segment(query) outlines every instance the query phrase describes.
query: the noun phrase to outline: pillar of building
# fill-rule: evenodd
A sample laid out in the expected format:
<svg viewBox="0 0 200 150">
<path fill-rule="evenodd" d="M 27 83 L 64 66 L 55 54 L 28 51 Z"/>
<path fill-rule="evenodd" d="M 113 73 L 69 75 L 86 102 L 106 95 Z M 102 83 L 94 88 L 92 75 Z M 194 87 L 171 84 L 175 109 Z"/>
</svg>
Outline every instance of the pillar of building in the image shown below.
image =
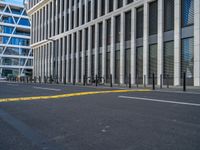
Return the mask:
<svg viewBox="0 0 200 150">
<path fill-rule="evenodd" d="M 58 5 L 58 0 L 56 0 L 56 5 L 55 12 L 56 10 L 55 23 L 55 35 L 57 35 L 59 30 L 58 22 L 59 20 L 58 21 L 59 15 L 60 6 L 59 8 Z"/>
<path fill-rule="evenodd" d="M 73 15 L 74 19 L 74 28 L 77 27 L 77 9 L 78 3 L 77 5 L 77 0 L 74 0 L 74 8 L 73 6 L 74 12 L 74 17 Z"/>
<path fill-rule="evenodd" d="M 175 23 L 174 32 L 174 85 L 176 86 L 180 85 L 180 74 L 181 60 L 180 56 L 181 52 L 180 49 L 181 51 L 181 1 L 179 0 L 175 0 L 174 4 L 175 6 L 174 14 L 175 12 L 174 20 L 175 18 L 174 23 Z"/>
<path fill-rule="evenodd" d="M 72 26 L 72 24 L 71 26 L 72 22 L 72 0 L 69 0 L 69 23 L 68 21 L 69 25 L 68 23 L 69 29 L 70 30 Z"/>
<path fill-rule="evenodd" d="M 98 17 L 102 16 L 101 15 L 101 10 L 102 12 L 101 7 L 101 0 L 98 0 Z"/>
<path fill-rule="evenodd" d="M 79 1 L 79 25 L 78 25 L 79 27 L 82 23 L 82 9 L 83 1 L 81 1 L 83 0 Z"/>
<path fill-rule="evenodd" d="M 98 54 L 99 48 L 99 43 L 98 45 L 99 41 L 99 26 L 97 22 L 95 25 L 95 66 L 94 75 L 98 75 L 98 68 L 99 70 L 98 65 L 99 61 L 98 58 L 99 52 Z"/>
<path fill-rule="evenodd" d="M 52 0 L 52 8 L 50 8 L 52 12 L 51 23 L 52 24 L 51 29 L 51 35 L 50 36 L 54 35 L 55 31 L 54 30 L 55 23 L 54 22 L 55 17 L 54 19 L 54 13 L 55 9 L 53 8 L 55 8 L 54 3 L 55 0 Z"/>
<path fill-rule="evenodd" d="M 91 0 L 91 20 L 95 19 L 94 18 L 94 0 Z M 95 11 L 96 11 L 96 10 L 95 9 Z"/>
<path fill-rule="evenodd" d="M 131 31 L 131 84 L 135 84 L 136 82 L 135 83 L 136 75 L 136 8 L 132 8 L 132 10 L 131 15 L 132 13 L 131 20 L 131 26 L 132 24 Z"/>
<path fill-rule="evenodd" d="M 53 23 L 51 21 L 51 17 L 50 13 L 51 15 L 50 11 L 52 11 L 50 7 L 50 3 L 52 2 L 49 2 L 48 5 L 48 29 L 47 38 L 48 40 L 50 36 L 50 32 L 51 28 L 50 29 L 51 26 L 49 25 Z"/>
<path fill-rule="evenodd" d="M 75 48 L 74 42 L 75 44 L 74 39 L 75 41 L 75 33 L 72 33 L 72 34 L 71 38 L 72 36 L 71 45 L 72 43 L 71 48 L 71 84 L 74 80 L 74 71 L 75 73 L 74 69 L 76 68 L 74 68 L 75 64 L 74 66 L 75 60 L 74 62 L 75 56 L 75 52 L 74 54 Z"/>
<path fill-rule="evenodd" d="M 66 58 L 67 56 L 66 67 L 66 82 L 70 82 L 69 75 L 70 71 L 69 68 L 71 67 L 69 67 L 70 53 L 69 55 L 70 47 L 70 43 L 71 45 L 70 41 L 70 37 L 68 34 L 67 39 L 67 53 Z"/>
<path fill-rule="evenodd" d="M 45 76 L 48 76 L 48 49 L 47 44 L 44 45 L 45 49 L 45 53 L 44 51 L 45 55 L 44 53 L 45 63 Z"/>
<path fill-rule="evenodd" d="M 112 80 L 114 84 L 115 82 L 115 20 L 114 15 L 111 19 L 111 39 L 110 54 L 110 69 L 112 76 Z"/>
<path fill-rule="evenodd" d="M 85 74 L 85 44 L 86 46 L 85 41 L 86 41 L 85 38 L 85 29 L 83 29 L 82 32 L 82 69 L 81 78 L 82 84 L 84 82 L 84 78 L 83 78 Z"/>
<path fill-rule="evenodd" d="M 57 43 L 58 44 L 57 47 L 58 54 L 57 58 L 58 62 L 58 70 L 57 68 L 58 72 L 58 74 L 57 72 L 59 82 L 61 82 L 61 60 L 62 62 L 61 57 L 61 50 L 62 52 L 61 45 L 61 39 L 59 39 Z"/>
<path fill-rule="evenodd" d="M 200 1 L 198 0 L 194 0 L 194 86 L 200 86 Z"/>
<path fill-rule="evenodd" d="M 63 37 L 62 41 L 63 39 L 62 45 L 63 49 L 62 50 L 62 80 L 63 84 L 66 77 L 66 72 L 65 68 L 66 70 L 65 66 L 66 60 L 65 62 L 66 58 L 66 48 L 65 37 Z"/>
<path fill-rule="evenodd" d="M 76 34 L 76 40 L 77 38 L 75 45 L 76 43 L 76 82 L 79 82 L 79 75 L 80 71 L 79 73 L 79 65 L 80 67 L 79 63 L 80 65 L 79 59 L 80 61 L 79 57 L 80 59 L 80 42 L 79 44 L 80 40 L 80 31 L 77 31 Z"/>
<path fill-rule="evenodd" d="M 121 21 L 120 25 L 121 24 L 120 26 L 121 30 L 120 28 L 121 33 L 120 40 L 120 84 L 124 84 L 125 74 L 125 14 L 123 11 L 121 14 L 121 20 L 119 21 Z"/>
<path fill-rule="evenodd" d="M 68 13 L 67 6 L 67 2 L 68 1 L 64 0 L 64 4 L 63 2 L 64 8 L 64 15 L 63 13 L 64 17 L 64 21 L 63 19 L 64 23 L 64 33 L 67 29 L 67 11 Z"/>
<path fill-rule="evenodd" d="M 102 41 L 103 39 L 102 44 L 102 77 L 104 77 L 105 79 L 106 75 L 106 38 L 107 40 L 106 35 L 107 28 L 106 24 L 106 20 L 103 20 L 103 21 L 102 27 L 103 25 L 102 29 L 103 33 Z M 106 80 L 102 81 L 105 82 L 105 81 Z"/>
<path fill-rule="evenodd" d="M 47 44 L 48 56 L 48 75 L 46 76 L 50 77 L 51 73 L 51 67 L 50 69 L 51 65 L 51 54 L 50 43 Z"/>
<path fill-rule="evenodd" d="M 92 43 L 91 45 L 92 39 L 92 28 L 90 25 L 88 28 L 88 67 L 87 65 L 88 69 L 88 77 L 91 77 L 91 65 L 92 61 L 91 63 L 92 51 Z"/>
<path fill-rule="evenodd" d="M 51 58 L 51 70 L 50 68 L 51 72 L 50 72 L 53 77 L 54 73 L 53 75 L 54 71 L 54 66 L 53 68 L 54 64 L 53 66 L 54 60 L 54 46 L 55 42 L 54 41 L 50 43 L 50 47 L 51 55 L 50 60 Z"/>
<path fill-rule="evenodd" d="M 157 67 L 158 68 L 157 75 L 157 81 L 158 85 L 162 84 L 163 80 L 163 78 L 161 81 L 161 74 L 163 74 L 163 30 L 164 18 L 163 20 L 164 5 L 163 0 L 159 0 L 158 3 L 158 40 L 157 38 L 158 42 L 158 51 L 157 55 L 158 53 L 157 60 L 158 58 Z"/>
<path fill-rule="evenodd" d="M 148 51 L 149 47 L 149 26 L 148 22 L 149 16 L 148 10 L 149 8 L 147 0 L 145 0 L 144 5 L 144 27 L 143 31 L 144 29 L 143 42 L 143 77 L 144 75 L 143 80 L 144 84 L 148 84 L 148 71 L 149 67 L 148 69 L 149 59 L 148 59 L 149 57 L 149 52 L 148 54 L 149 50 Z"/>
<path fill-rule="evenodd" d="M 87 23 L 88 19 L 88 0 L 85 0 L 85 23 Z"/>
</svg>

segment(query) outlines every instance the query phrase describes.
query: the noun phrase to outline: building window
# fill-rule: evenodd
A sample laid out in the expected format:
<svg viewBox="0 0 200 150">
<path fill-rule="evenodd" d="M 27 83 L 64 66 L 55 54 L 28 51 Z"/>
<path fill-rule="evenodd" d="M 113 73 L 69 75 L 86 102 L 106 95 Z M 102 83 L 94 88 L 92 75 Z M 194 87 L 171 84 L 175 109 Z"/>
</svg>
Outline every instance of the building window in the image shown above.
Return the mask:
<svg viewBox="0 0 200 150">
<path fill-rule="evenodd" d="M 130 41 L 131 39 L 131 11 L 130 11 L 126 13 L 125 16 L 125 41 Z"/>
<path fill-rule="evenodd" d="M 127 0 L 127 4 L 129 4 L 133 2 L 133 0 Z"/>
<path fill-rule="evenodd" d="M 173 85 L 174 73 L 174 42 L 172 41 L 168 41 L 170 42 L 165 42 L 164 45 L 163 60 L 163 80 L 164 84 L 167 84 L 167 82 L 171 85 Z"/>
<path fill-rule="evenodd" d="M 98 39 L 99 43 L 99 47 L 102 47 L 103 38 L 103 34 L 102 23 L 99 23 L 99 34 L 98 32 L 99 36 L 99 41 Z"/>
<path fill-rule="evenodd" d="M 105 13 L 105 0 L 102 0 L 101 3 L 101 15 L 102 17 Z"/>
<path fill-rule="evenodd" d="M 117 8 L 119 8 L 123 6 L 123 0 L 118 0 L 117 3 Z"/>
<path fill-rule="evenodd" d="M 94 19 L 98 18 L 97 17 L 98 11 L 98 0 L 94 0 Z"/>
<path fill-rule="evenodd" d="M 102 77 L 102 53 L 99 53 L 98 58 L 99 62 L 98 60 L 98 76 L 101 77 Z"/>
<path fill-rule="evenodd" d="M 109 0 L 109 6 L 108 4 L 109 8 L 109 12 L 113 11 L 113 0 Z"/>
<path fill-rule="evenodd" d="M 181 57 L 181 78 L 183 78 L 183 74 L 185 71 L 187 79 L 188 83 L 188 84 L 193 85 L 194 68 L 194 39 L 192 38 L 185 38 L 187 39 L 182 39 Z"/>
<path fill-rule="evenodd" d="M 89 1 L 88 4 L 88 21 L 87 19 L 88 22 L 91 21 L 91 1 Z"/>
<path fill-rule="evenodd" d="M 174 28 L 174 0 L 165 0 L 164 3 L 164 29 L 165 33 L 167 31 L 173 30 Z"/>
<path fill-rule="evenodd" d="M 120 43 L 120 33 L 121 35 L 120 30 L 120 24 L 121 26 L 120 20 L 120 16 L 118 16 L 114 19 L 116 19 L 115 22 L 115 27 L 116 25 L 115 30 L 115 43 Z"/>
<path fill-rule="evenodd" d="M 143 84 L 143 47 L 137 47 L 136 50 L 136 83 L 141 84 Z"/>
<path fill-rule="evenodd" d="M 106 82 L 108 83 L 110 80 L 110 52 L 107 52 L 106 55 Z"/>
<path fill-rule="evenodd" d="M 106 36 L 107 38 L 106 37 L 107 43 L 106 41 L 107 45 L 110 45 L 111 43 L 111 19 L 107 20 L 107 29 L 106 27 L 107 31 L 106 34 L 108 35 Z"/>
<path fill-rule="evenodd" d="M 185 26 L 193 25 L 194 21 L 194 0 L 182 0 L 182 27 L 187 27 Z"/>
<path fill-rule="evenodd" d="M 131 50 L 130 49 L 126 49 L 125 52 L 125 80 L 127 84 L 129 81 L 129 77 L 131 66 Z"/>
<path fill-rule="evenodd" d="M 93 25 L 92 28 L 92 42 L 91 40 L 92 44 L 92 46 L 91 44 L 93 50 L 95 47 L 95 25 Z"/>
<path fill-rule="evenodd" d="M 157 76 L 157 44 L 153 44 L 149 46 L 149 73 L 148 71 L 149 75 L 149 82 L 150 84 L 152 83 L 153 73 L 156 79 Z M 155 81 L 156 82 L 158 80 L 155 80 Z"/>
<path fill-rule="evenodd" d="M 157 20 L 158 16 L 158 13 L 157 15 L 158 9 L 157 1 L 153 1 L 155 2 L 151 2 L 149 5 L 149 35 L 157 34 L 157 26 L 158 18 Z"/>
<path fill-rule="evenodd" d="M 137 7 L 136 14 L 136 38 L 142 38 L 143 36 L 143 7 L 139 7 L 138 9 Z"/>
</svg>

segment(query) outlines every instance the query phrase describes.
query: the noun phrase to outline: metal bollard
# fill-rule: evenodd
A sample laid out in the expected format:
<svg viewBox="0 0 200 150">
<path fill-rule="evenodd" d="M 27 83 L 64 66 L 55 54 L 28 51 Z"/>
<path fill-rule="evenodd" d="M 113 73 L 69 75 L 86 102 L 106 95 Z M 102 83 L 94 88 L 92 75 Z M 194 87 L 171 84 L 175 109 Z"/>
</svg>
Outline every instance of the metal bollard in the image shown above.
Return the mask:
<svg viewBox="0 0 200 150">
<path fill-rule="evenodd" d="M 50 75 L 50 78 L 49 81 L 51 85 L 53 80 L 52 75 Z"/>
<path fill-rule="evenodd" d="M 137 89 L 139 87 L 138 76 L 138 74 L 136 74 L 136 79 Z"/>
<path fill-rule="evenodd" d="M 39 83 L 41 83 L 41 77 L 39 75 Z"/>
<path fill-rule="evenodd" d="M 162 89 L 162 73 L 160 76 L 160 89 Z"/>
<path fill-rule="evenodd" d="M 129 74 L 129 88 L 131 88 L 131 74 Z"/>
<path fill-rule="evenodd" d="M 184 72 L 183 75 L 183 91 L 186 91 L 186 72 Z"/>
<path fill-rule="evenodd" d="M 75 85 L 75 74 L 73 77 L 73 85 Z"/>
<path fill-rule="evenodd" d="M 110 74 L 110 87 L 113 87 L 112 80 L 112 74 Z"/>
<path fill-rule="evenodd" d="M 152 86 L 153 90 L 155 90 L 155 74 L 153 73 L 152 81 L 153 79 L 152 84 L 153 88 Z"/>
<path fill-rule="evenodd" d="M 98 76 L 96 74 L 96 80 L 95 81 L 97 87 L 98 85 Z"/>
</svg>

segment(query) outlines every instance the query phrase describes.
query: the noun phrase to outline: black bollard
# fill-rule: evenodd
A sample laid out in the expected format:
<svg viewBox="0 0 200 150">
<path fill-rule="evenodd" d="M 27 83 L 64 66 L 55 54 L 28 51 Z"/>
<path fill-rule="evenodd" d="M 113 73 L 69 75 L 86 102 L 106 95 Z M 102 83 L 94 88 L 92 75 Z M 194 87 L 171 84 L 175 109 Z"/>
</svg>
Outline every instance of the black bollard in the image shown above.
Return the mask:
<svg viewBox="0 0 200 150">
<path fill-rule="evenodd" d="M 139 84 L 138 79 L 138 74 L 136 74 L 136 80 L 137 87 L 138 89 L 139 85 L 138 82 Z"/>
<path fill-rule="evenodd" d="M 39 83 L 41 83 L 41 77 L 39 75 Z"/>
<path fill-rule="evenodd" d="M 183 91 L 186 91 L 186 73 L 184 71 L 183 76 Z"/>
<path fill-rule="evenodd" d="M 162 73 L 160 76 L 160 89 L 162 89 Z"/>
<path fill-rule="evenodd" d="M 166 78 L 167 76 L 167 88 L 169 88 L 169 75 L 167 74 Z"/>
<path fill-rule="evenodd" d="M 112 80 L 112 74 L 110 74 L 110 87 L 113 87 Z"/>
<path fill-rule="evenodd" d="M 97 87 L 98 85 L 98 76 L 96 74 L 96 78 L 95 81 Z"/>
<path fill-rule="evenodd" d="M 155 90 L 155 74 L 153 73 L 152 81 L 153 79 L 152 84 L 153 88 L 152 86 L 153 90 Z"/>
<path fill-rule="evenodd" d="M 73 85 L 75 85 L 75 74 L 73 77 Z"/>
<path fill-rule="evenodd" d="M 131 74 L 129 74 L 129 88 L 131 88 Z"/>
</svg>

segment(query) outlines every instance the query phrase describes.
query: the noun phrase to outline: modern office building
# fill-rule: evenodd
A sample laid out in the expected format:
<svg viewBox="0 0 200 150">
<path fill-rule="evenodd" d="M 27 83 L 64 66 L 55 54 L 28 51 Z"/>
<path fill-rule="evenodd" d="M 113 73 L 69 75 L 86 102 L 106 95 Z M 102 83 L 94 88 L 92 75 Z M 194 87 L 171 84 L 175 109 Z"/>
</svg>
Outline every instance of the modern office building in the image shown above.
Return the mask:
<svg viewBox="0 0 200 150">
<path fill-rule="evenodd" d="M 14 1 L 0 0 L 0 77 L 15 76 L 32 76 L 32 71 L 33 67 L 32 64 L 33 60 L 33 56 L 30 45 L 30 21 L 25 9 L 24 6 L 17 3 L 13 3 L 17 1 Z"/>
<path fill-rule="evenodd" d="M 184 72 L 186 73 L 187 81 L 188 85 L 200 86 L 200 0 L 27 0 L 26 3 L 32 22 L 31 37 L 31 44 L 35 58 L 34 61 L 34 76 L 58 76 L 60 82 L 74 82 L 83 82 L 83 75 L 91 78 L 97 75 L 104 78 L 103 82 L 109 82 L 111 73 L 112 81 L 117 84 L 125 84 L 129 79 L 129 73 L 131 76 L 131 84 L 152 84 L 152 76 L 155 75 L 156 80 L 156 84 L 160 84 L 181 85 Z"/>
</svg>

